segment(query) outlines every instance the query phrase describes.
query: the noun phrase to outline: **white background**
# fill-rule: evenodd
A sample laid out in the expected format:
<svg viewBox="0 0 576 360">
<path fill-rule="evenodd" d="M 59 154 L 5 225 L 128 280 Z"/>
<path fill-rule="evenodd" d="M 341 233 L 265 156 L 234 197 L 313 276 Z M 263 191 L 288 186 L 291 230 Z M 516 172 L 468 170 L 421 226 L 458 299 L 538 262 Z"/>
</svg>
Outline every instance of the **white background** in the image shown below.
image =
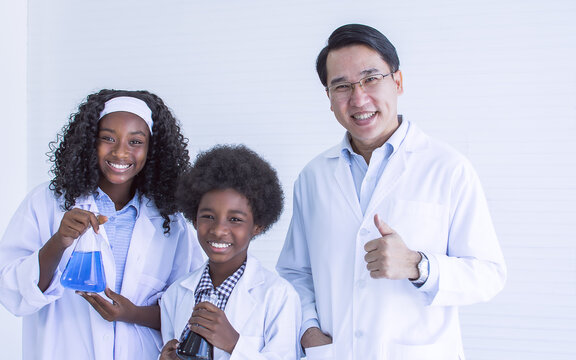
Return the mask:
<svg viewBox="0 0 576 360">
<path fill-rule="evenodd" d="M 0 0 L 0 96 L 3 166 L 1 182 L 0 234 L 12 213 L 30 188 L 49 179 L 48 145 L 86 95 L 102 88 L 147 89 L 161 96 L 181 121 L 193 154 L 218 143 L 244 143 L 260 153 L 277 168 L 286 193 L 286 208 L 278 225 L 251 245 L 251 249 L 270 269 L 274 266 L 286 232 L 292 208 L 292 184 L 301 168 L 316 154 L 339 141 L 343 133 L 329 109 L 329 104 L 315 72 L 315 57 L 332 31 L 342 24 L 355 22 L 372 25 L 382 31 L 398 48 L 406 93 L 400 98 L 399 111 L 430 134 L 450 143 L 471 159 L 483 181 L 509 269 L 507 287 L 491 302 L 461 308 L 464 345 L 469 360 L 524 359 L 576 359 L 576 176 L 576 2 L 570 0 L 376 1 L 303 0 L 291 1 L 198 1 L 188 0 L 174 1 Z M 20 321 L 0 307 L 0 358 L 20 359 Z"/>
</svg>

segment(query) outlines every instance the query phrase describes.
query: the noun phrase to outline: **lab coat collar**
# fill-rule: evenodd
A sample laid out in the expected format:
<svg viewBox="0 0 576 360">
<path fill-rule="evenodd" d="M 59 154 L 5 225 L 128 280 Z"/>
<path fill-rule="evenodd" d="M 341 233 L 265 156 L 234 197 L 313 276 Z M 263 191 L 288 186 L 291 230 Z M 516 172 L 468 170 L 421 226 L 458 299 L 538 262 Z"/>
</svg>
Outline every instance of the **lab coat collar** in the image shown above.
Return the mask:
<svg viewBox="0 0 576 360">
<path fill-rule="evenodd" d="M 257 299 L 253 297 L 252 292 L 254 289 L 265 284 L 265 280 L 260 262 L 254 257 L 248 254 L 246 268 L 243 275 L 236 285 L 226 305 L 225 312 L 231 324 L 237 329 L 242 329 L 250 319 L 258 304 Z M 203 269 L 207 262 L 199 270 L 195 271 L 194 275 L 183 280 L 180 284 L 193 293 L 194 292 L 202 274 Z"/>
</svg>

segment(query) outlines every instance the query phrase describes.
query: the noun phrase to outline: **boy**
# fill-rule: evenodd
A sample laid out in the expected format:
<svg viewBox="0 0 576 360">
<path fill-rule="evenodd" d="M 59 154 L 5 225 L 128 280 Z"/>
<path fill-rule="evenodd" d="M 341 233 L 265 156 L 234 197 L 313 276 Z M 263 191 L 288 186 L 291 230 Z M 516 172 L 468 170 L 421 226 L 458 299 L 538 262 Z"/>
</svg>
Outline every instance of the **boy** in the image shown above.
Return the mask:
<svg viewBox="0 0 576 360">
<path fill-rule="evenodd" d="M 181 178 L 177 192 L 179 207 L 186 218 L 192 222 L 197 232 L 199 242 L 208 257 L 207 264 L 172 285 L 161 298 L 161 314 L 162 334 L 165 345 L 160 359 L 178 359 L 176 352 L 178 343 L 175 338 L 188 326 L 214 346 L 214 359 L 298 359 L 301 351 L 298 342 L 301 318 L 299 297 L 289 283 L 261 265 L 257 259 L 247 254 L 249 244 L 252 239 L 268 230 L 279 218 L 283 205 L 283 194 L 275 170 L 254 152 L 242 145 L 234 146 L 218 146 L 199 155 L 191 170 Z M 214 304 L 202 300 L 208 298 L 217 298 Z"/>
</svg>

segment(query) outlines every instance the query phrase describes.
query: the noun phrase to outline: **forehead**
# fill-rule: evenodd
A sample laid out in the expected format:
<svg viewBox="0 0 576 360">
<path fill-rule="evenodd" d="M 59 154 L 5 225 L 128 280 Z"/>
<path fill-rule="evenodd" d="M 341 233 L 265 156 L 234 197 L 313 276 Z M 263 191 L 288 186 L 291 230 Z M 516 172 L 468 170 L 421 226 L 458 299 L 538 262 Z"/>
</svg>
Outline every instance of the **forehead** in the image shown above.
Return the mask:
<svg viewBox="0 0 576 360">
<path fill-rule="evenodd" d="M 145 133 L 149 133 L 148 126 L 144 120 L 137 115 L 133 113 L 122 111 L 106 114 L 99 122 L 99 128 L 104 128 L 113 130 L 117 131 L 124 130 L 128 130 L 132 132 L 137 131 L 141 131 Z"/>
<path fill-rule="evenodd" d="M 382 58 L 379 53 L 370 47 L 365 45 L 352 45 L 330 51 L 326 59 L 327 80 L 329 84 L 335 79 L 342 80 L 354 80 L 372 73 L 389 73 L 390 69 L 388 65 Z"/>
</svg>

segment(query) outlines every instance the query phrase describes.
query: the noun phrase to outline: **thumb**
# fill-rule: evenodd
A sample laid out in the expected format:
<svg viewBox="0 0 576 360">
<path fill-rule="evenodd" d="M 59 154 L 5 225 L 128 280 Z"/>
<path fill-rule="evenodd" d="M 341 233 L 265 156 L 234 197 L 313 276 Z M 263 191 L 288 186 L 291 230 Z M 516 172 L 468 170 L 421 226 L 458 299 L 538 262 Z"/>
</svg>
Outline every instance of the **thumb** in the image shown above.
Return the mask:
<svg viewBox="0 0 576 360">
<path fill-rule="evenodd" d="M 104 292 L 106 296 L 115 302 L 117 302 L 118 299 L 120 295 L 110 289 L 111 288 L 106 287 L 105 291 Z"/>
<path fill-rule="evenodd" d="M 381 235 L 384 236 L 389 235 L 394 233 L 394 230 L 387 224 L 378 217 L 378 214 L 375 214 L 374 218 L 374 222 Z"/>
</svg>

